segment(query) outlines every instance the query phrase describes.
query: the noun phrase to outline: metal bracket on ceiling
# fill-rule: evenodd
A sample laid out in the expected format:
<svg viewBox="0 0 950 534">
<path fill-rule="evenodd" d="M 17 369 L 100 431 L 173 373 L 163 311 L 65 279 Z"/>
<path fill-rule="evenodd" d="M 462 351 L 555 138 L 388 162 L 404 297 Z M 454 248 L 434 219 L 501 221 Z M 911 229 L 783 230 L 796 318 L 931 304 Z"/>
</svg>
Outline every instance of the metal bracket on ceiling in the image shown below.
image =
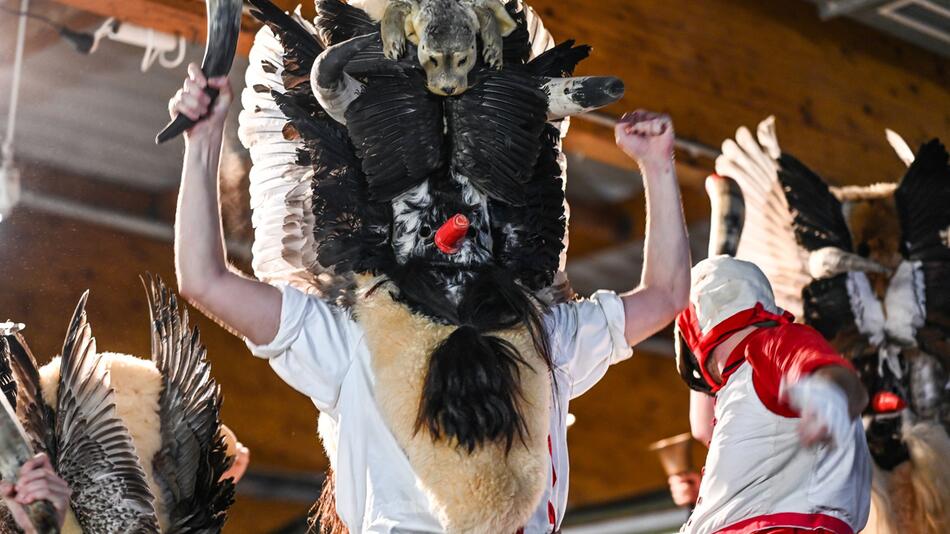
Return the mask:
<svg viewBox="0 0 950 534">
<path fill-rule="evenodd" d="M 814 0 L 818 7 L 819 15 L 822 20 L 827 20 L 841 16 L 850 15 L 873 8 L 886 3 L 891 0 Z"/>
</svg>

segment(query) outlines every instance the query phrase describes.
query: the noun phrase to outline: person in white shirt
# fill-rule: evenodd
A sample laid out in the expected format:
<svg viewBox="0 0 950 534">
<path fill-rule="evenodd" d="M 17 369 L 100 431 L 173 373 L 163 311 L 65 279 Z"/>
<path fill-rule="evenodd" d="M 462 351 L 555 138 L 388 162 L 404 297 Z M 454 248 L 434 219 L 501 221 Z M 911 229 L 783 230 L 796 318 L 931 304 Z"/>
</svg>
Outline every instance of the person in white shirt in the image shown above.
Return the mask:
<svg viewBox="0 0 950 534">
<path fill-rule="evenodd" d="M 180 292 L 193 304 L 244 338 L 256 356 L 268 359 L 274 370 L 291 386 L 310 397 L 321 413 L 320 428 L 336 479 L 335 510 L 349 532 L 395 532 L 492 531 L 491 509 L 473 511 L 483 515 L 477 528 L 446 526 L 446 503 L 433 497 L 432 479 L 450 481 L 462 452 L 436 451 L 434 465 L 428 465 L 399 443 L 412 438 L 390 424 L 399 403 L 381 394 L 383 384 L 400 380 L 400 372 L 418 362 L 403 362 L 380 374 L 371 354 L 382 351 L 409 352 L 402 344 L 425 343 L 429 334 L 404 307 L 394 307 L 388 291 L 365 291 L 355 309 L 383 311 L 372 316 L 392 329 L 405 329 L 397 344 L 380 338 L 366 312 L 356 321 L 352 309 L 343 309 L 290 287 L 276 287 L 253 280 L 229 268 L 224 251 L 217 194 L 217 172 L 224 120 L 233 95 L 225 78 L 205 80 L 197 66 L 191 65 L 183 89 L 170 101 L 170 110 L 201 121 L 186 134 L 186 147 L 176 223 L 176 263 Z M 616 129 L 617 144 L 639 163 L 644 178 L 648 218 L 643 268 L 639 285 L 628 293 L 599 292 L 592 297 L 555 306 L 543 315 L 543 327 L 550 349 L 554 379 L 549 420 L 537 421 L 526 417 L 525 424 L 546 430 L 547 452 L 543 476 L 548 479 L 539 501 L 532 496 L 534 511 L 520 530 L 528 533 L 557 532 L 567 504 L 568 472 L 566 418 L 569 401 L 595 385 L 610 365 L 631 357 L 631 348 L 667 325 L 687 303 L 689 288 L 689 251 L 673 160 L 674 133 L 671 120 L 665 115 L 640 111 L 624 116 Z M 517 488 L 499 489 L 487 483 L 472 492 L 503 495 L 507 491 L 518 500 Z M 213 106 L 203 89 L 210 86 L 221 91 Z M 474 506 L 458 501 L 451 506 Z M 494 466 L 485 464 L 486 475 Z"/>
</svg>

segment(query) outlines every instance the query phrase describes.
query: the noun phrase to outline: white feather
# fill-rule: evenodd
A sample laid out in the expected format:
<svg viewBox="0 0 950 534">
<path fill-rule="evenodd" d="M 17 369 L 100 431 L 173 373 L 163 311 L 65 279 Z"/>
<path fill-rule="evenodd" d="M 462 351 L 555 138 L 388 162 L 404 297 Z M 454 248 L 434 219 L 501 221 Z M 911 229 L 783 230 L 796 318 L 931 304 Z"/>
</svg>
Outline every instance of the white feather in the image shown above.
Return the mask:
<svg viewBox="0 0 950 534">
<path fill-rule="evenodd" d="M 869 338 L 869 343 L 873 346 L 878 346 L 883 343 L 885 336 L 885 318 L 883 308 L 873 291 L 866 275 L 862 272 L 848 272 L 846 280 L 846 285 L 851 308 L 858 330 Z"/>
<path fill-rule="evenodd" d="M 268 27 L 264 26 L 258 33 L 249 55 L 249 65 L 245 75 L 246 86 L 241 95 L 243 107 L 239 117 L 239 137 L 250 152 L 253 164 L 250 174 L 250 202 L 252 210 L 252 223 L 255 233 L 252 266 L 257 277 L 267 283 L 286 283 L 310 293 L 320 293 L 334 282 L 316 264 L 315 245 L 312 232 L 313 218 L 311 210 L 310 185 L 313 171 L 297 164 L 297 150 L 302 147 L 301 141 L 284 139 L 283 128 L 288 121 L 274 101 L 271 91 L 284 92 L 282 80 L 283 62 L 282 46 Z M 276 68 L 275 72 L 267 72 L 263 67 L 264 61 Z M 256 91 L 254 86 L 267 88 L 265 92 Z"/>
<path fill-rule="evenodd" d="M 807 271 L 808 253 L 797 244 L 793 228 L 793 220 L 777 174 L 777 165 L 775 160 L 781 153 L 775 133 L 774 118 L 770 117 L 758 125 L 757 140 L 745 126 L 737 130 L 735 140 L 728 139 L 722 143 L 722 154 L 716 161 L 716 174 L 734 179 L 742 190 L 745 207 L 745 221 L 736 257 L 756 263 L 768 277 L 773 288 L 778 306 L 799 317 L 802 313 L 801 289 L 812 280 Z"/>
<path fill-rule="evenodd" d="M 926 315 L 925 300 L 925 284 L 920 261 L 902 261 L 895 273 L 891 279 L 885 297 L 885 305 L 887 316 L 885 328 L 888 336 L 902 344 L 911 345 L 916 345 L 916 332 L 924 323 Z"/>
<path fill-rule="evenodd" d="M 903 163 L 908 167 L 915 161 L 915 156 L 912 150 L 903 138 L 896 132 L 890 129 L 886 129 L 885 132 L 887 140 Z"/>
</svg>

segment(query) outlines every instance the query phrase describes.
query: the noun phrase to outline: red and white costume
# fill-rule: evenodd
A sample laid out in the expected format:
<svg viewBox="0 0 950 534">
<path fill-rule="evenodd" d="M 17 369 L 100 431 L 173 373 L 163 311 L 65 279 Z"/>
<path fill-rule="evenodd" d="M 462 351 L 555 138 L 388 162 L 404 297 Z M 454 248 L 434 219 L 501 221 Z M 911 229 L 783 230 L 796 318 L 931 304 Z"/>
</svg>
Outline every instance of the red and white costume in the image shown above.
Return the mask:
<svg viewBox="0 0 950 534">
<path fill-rule="evenodd" d="M 749 326 L 760 325 L 734 349 L 724 364 L 720 385 L 710 380 L 704 364 L 700 366 L 716 397 L 714 427 L 696 508 L 680 532 L 700 534 L 725 534 L 729 533 L 810 531 L 849 534 L 860 531 L 867 521 L 870 500 L 871 466 L 864 431 L 859 418 L 852 420 L 843 440 L 832 445 L 802 446 L 798 432 L 799 414 L 781 399 L 780 392 L 783 383 L 794 384 L 820 367 L 831 365 L 851 367 L 813 328 L 791 323 L 791 317 L 775 307 L 767 280 L 754 265 L 722 256 L 701 262 L 694 270 L 690 309 L 679 318 L 678 327 L 691 350 L 703 364 L 714 348 L 730 335 Z"/>
</svg>

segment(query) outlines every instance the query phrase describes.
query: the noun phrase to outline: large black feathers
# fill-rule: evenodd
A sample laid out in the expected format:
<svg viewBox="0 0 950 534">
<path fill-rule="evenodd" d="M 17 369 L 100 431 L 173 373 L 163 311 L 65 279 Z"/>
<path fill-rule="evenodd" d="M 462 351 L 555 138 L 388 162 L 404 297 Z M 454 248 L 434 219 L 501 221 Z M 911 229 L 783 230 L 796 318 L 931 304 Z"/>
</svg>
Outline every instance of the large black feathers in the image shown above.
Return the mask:
<svg viewBox="0 0 950 534">
<path fill-rule="evenodd" d="M 426 90 L 423 73 L 408 71 L 403 74 L 388 74 L 370 77 L 362 94 L 351 104 L 346 113 L 347 126 L 362 163 L 363 171 L 366 176 L 370 200 L 387 201 L 427 179 L 443 165 L 443 129 L 441 100 Z"/>
<path fill-rule="evenodd" d="M 779 160 L 779 171 L 778 176 L 793 216 L 796 238 L 801 246 L 807 250 L 812 251 L 831 246 L 847 251 L 852 251 L 852 239 L 840 203 L 831 192 L 826 184 L 821 178 L 793 156 L 783 153 Z"/>
<path fill-rule="evenodd" d="M 230 466 L 219 418 L 221 399 L 219 387 L 211 376 L 204 347 L 201 343 L 197 328 L 190 329 L 187 311 L 179 311 L 176 298 L 161 281 L 148 277 L 142 280 L 146 287 L 150 311 L 152 359 L 161 374 L 163 386 L 159 401 L 162 445 L 152 462 L 154 478 L 162 493 L 163 508 L 169 521 L 165 529 L 171 532 L 217 532 L 221 530 L 229 507 L 233 501 L 234 485 L 230 480 L 220 480 Z"/>
<path fill-rule="evenodd" d="M 327 47 L 343 42 L 357 36 L 372 33 L 378 30 L 378 25 L 362 10 L 349 5 L 339 0 L 316 0 L 315 4 L 317 13 L 316 26 L 322 40 Z"/>
<path fill-rule="evenodd" d="M 15 332 L 5 337 L 10 350 L 9 354 L 10 358 L 9 363 L 16 382 L 16 409 L 18 416 L 31 440 L 34 450 L 48 453 L 55 463 L 55 443 L 53 431 L 53 425 L 54 417 L 53 412 L 43 399 L 38 365 L 33 355 L 21 334 Z"/>
<path fill-rule="evenodd" d="M 946 149 L 939 140 L 935 139 L 921 146 L 916 157 L 894 193 L 902 230 L 901 253 L 910 260 L 933 260 L 950 261 L 950 178 L 950 168 Z"/>
<path fill-rule="evenodd" d="M 528 201 L 524 185 L 531 179 L 541 146 L 547 108 L 547 98 L 536 78 L 508 70 L 485 78 L 459 97 L 446 100 L 446 116 L 453 134 L 451 163 L 453 172 L 468 179 L 491 198 L 511 205 L 522 206 Z"/>
<path fill-rule="evenodd" d="M 592 47 L 587 45 L 575 46 L 575 40 L 568 40 L 548 50 L 534 58 L 528 65 L 528 69 L 534 76 L 553 77 L 566 77 L 572 75 L 578 63 L 589 56 Z"/>
<path fill-rule="evenodd" d="M 308 83 L 299 83 L 322 48 L 379 29 L 363 12 L 336 0 L 318 0 L 317 35 L 295 18 L 263 5 L 267 0 L 254 0 L 258 16 L 270 25 L 284 47 L 284 93 L 272 95 L 289 121 L 283 136 L 303 142 L 297 163 L 314 169 L 313 190 L 314 231 L 319 263 L 343 274 L 352 271 L 385 274 L 396 263 L 390 248 L 391 200 L 427 180 L 437 182 L 458 177 L 469 181 L 489 197 L 489 211 L 499 218 L 511 217 L 511 224 L 493 223 L 497 243 L 496 260 L 507 268 L 515 268 L 520 280 L 533 289 L 543 287 L 556 270 L 564 232 L 563 196 L 559 165 L 560 139 L 545 122 L 547 97 L 541 88 L 545 76 L 569 75 L 590 49 L 568 41 L 527 62 L 531 47 L 524 14 L 513 1 L 507 5 L 519 28 L 505 39 L 505 69 L 499 72 L 482 65 L 474 70 L 472 88 L 458 97 L 443 98 L 428 93 L 422 68 L 409 61 L 392 62 L 381 55 L 381 46 L 369 46 L 348 64 L 346 70 L 366 86 L 347 111 L 345 127 L 330 119 L 316 103 Z"/>
</svg>

